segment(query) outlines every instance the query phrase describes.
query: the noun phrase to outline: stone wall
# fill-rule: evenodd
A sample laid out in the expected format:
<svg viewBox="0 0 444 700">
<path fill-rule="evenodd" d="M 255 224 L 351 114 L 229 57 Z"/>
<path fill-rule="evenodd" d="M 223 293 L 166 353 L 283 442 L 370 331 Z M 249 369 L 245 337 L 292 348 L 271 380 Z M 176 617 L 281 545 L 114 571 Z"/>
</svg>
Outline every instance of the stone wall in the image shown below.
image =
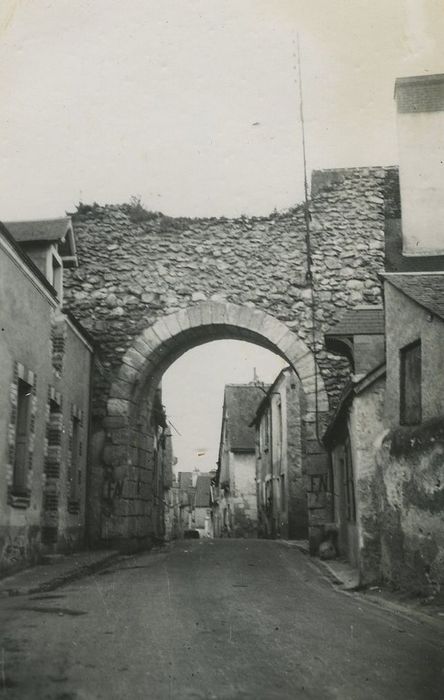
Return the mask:
<svg viewBox="0 0 444 700">
<path fill-rule="evenodd" d="M 324 352 L 323 333 L 350 305 L 380 303 L 381 293 L 378 274 L 383 269 L 385 200 L 388 170 L 381 168 L 317 172 L 311 205 L 311 255 L 315 294 L 315 343 L 312 336 L 312 293 L 307 281 L 307 258 L 304 207 L 266 217 L 203 219 L 171 218 L 144 210 L 137 201 L 129 205 L 91 206 L 80 205 L 73 219 L 80 266 L 66 275 L 65 304 L 89 331 L 96 342 L 97 356 L 94 386 L 93 444 L 100 445 L 103 437 L 97 434 L 103 426 L 107 432 L 103 454 L 94 453 L 92 472 L 94 514 L 90 518 L 97 533 L 109 540 L 126 536 L 145 537 L 146 521 L 153 509 L 151 488 L 152 474 L 149 418 L 140 407 L 149 405 L 149 394 L 167 366 L 189 348 L 217 337 L 251 340 L 281 353 L 297 369 L 307 400 L 302 426 L 307 472 L 323 484 L 327 466 L 323 449 L 319 442 L 329 402 L 333 407 L 349 370 L 346 361 Z M 329 516 L 327 501 L 311 524 L 311 533 L 317 532 Z M 103 496 L 102 516 L 96 507 Z"/>
<path fill-rule="evenodd" d="M 380 568 L 383 580 L 395 587 L 399 587 L 428 596 L 434 596 L 444 585 L 444 491 L 443 474 L 444 452 L 444 420 L 442 416 L 431 420 L 416 428 L 398 428 L 386 435 L 378 452 L 377 493 L 379 504 L 379 527 L 381 535 Z"/>
<path fill-rule="evenodd" d="M 67 273 L 64 302 L 95 338 L 102 366 L 95 379 L 95 415 L 104 415 L 109 387 L 124 354 L 136 337 L 160 317 L 207 299 L 229 301 L 262 309 L 282 321 L 312 348 L 310 293 L 306 280 L 306 257 L 304 215 L 302 206 L 285 213 L 274 213 L 267 217 L 203 219 L 172 218 L 148 212 L 135 204 L 118 206 L 80 205 L 73 219 L 80 267 Z M 349 305 L 380 302 L 380 288 L 377 273 L 383 269 L 384 243 L 384 196 L 387 168 L 363 168 L 315 173 L 311 215 L 313 271 L 316 295 L 317 343 L 320 364 L 331 400 L 337 396 L 345 368 L 344 361 L 327 356 L 322 349 L 322 333 Z"/>
</svg>

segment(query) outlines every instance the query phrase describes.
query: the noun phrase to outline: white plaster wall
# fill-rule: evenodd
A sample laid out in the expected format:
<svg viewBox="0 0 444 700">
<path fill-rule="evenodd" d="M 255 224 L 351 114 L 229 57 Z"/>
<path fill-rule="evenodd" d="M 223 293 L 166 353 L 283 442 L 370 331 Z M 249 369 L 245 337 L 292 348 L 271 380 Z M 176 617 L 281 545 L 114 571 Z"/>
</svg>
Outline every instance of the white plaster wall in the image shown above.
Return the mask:
<svg viewBox="0 0 444 700">
<path fill-rule="evenodd" d="M 400 180 L 402 214 L 403 252 L 406 255 L 444 254 L 444 111 L 435 112 L 405 113 L 398 113 L 398 125 Z"/>
</svg>

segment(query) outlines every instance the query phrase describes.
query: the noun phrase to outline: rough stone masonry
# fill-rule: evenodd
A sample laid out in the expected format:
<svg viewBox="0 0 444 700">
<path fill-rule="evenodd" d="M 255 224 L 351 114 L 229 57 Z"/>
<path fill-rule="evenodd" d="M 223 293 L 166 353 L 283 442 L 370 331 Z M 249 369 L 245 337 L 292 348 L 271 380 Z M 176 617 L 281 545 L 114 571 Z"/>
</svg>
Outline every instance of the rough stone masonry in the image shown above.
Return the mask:
<svg viewBox="0 0 444 700">
<path fill-rule="evenodd" d="M 284 212 L 275 212 L 266 217 L 214 218 L 173 218 L 147 211 L 137 202 L 125 205 L 80 205 L 73 217 L 80 268 L 66 272 L 65 303 L 95 339 L 97 351 L 93 407 L 96 426 L 106 417 L 109 392 L 122 364 L 122 360 L 141 334 L 159 319 L 182 309 L 189 309 L 205 300 L 227 302 L 263 311 L 283 323 L 315 353 L 332 409 L 349 370 L 345 361 L 326 353 L 323 347 L 323 333 L 346 309 L 359 304 L 380 304 L 381 290 L 378 274 L 384 266 L 384 226 L 393 191 L 397 189 L 397 169 L 378 167 L 314 172 L 312 181 L 311 218 L 312 267 L 316 307 L 316 348 L 312 341 L 311 291 L 306 278 L 307 256 L 303 205 Z M 95 469 L 105 469 L 102 462 Z"/>
</svg>

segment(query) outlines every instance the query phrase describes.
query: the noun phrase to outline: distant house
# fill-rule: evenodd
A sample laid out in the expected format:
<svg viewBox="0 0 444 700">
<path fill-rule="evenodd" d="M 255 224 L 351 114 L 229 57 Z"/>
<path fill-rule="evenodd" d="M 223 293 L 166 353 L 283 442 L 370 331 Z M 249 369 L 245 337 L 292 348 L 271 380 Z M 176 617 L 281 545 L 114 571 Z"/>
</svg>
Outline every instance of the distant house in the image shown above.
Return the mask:
<svg viewBox="0 0 444 700">
<path fill-rule="evenodd" d="M 38 559 L 43 552 L 62 551 L 84 545 L 88 474 L 87 467 L 91 372 L 93 359 L 93 346 L 89 335 L 72 316 L 62 310 L 64 266 L 76 264 L 74 239 L 70 219 L 49 222 L 29 222 L 0 225 L 0 310 L 2 331 L 0 338 L 0 462 L 4 467 L 0 472 L 0 571 L 7 572 Z"/>
<path fill-rule="evenodd" d="M 211 506 L 212 502 L 211 493 L 211 476 L 208 474 L 201 474 L 197 476 L 195 491 L 194 508 L 194 517 L 195 525 L 201 532 L 202 536 L 212 536 L 211 517 Z"/>
<path fill-rule="evenodd" d="M 308 536 L 308 521 L 307 498 L 302 466 L 301 419 L 301 407 L 303 399 L 300 381 L 294 371 L 289 367 L 282 370 L 272 385 L 262 398 L 254 418 L 256 430 L 256 477 L 258 520 L 258 535 L 265 537 L 279 537 L 305 540 Z"/>
<path fill-rule="evenodd" d="M 255 429 L 253 423 L 258 406 L 264 395 L 264 390 L 252 384 L 230 384 L 225 386 L 218 465 L 215 481 L 217 495 L 213 511 L 214 527 L 216 536 L 251 537 L 257 534 L 257 519 L 255 447 Z"/>
</svg>

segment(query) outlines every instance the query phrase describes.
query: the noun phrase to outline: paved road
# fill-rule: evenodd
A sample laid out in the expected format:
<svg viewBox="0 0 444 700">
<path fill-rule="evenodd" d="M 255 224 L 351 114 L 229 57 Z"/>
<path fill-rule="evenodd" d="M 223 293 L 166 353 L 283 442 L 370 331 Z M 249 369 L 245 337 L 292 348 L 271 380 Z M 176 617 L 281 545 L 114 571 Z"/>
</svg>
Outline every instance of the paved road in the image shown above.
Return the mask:
<svg viewBox="0 0 444 700">
<path fill-rule="evenodd" d="M 444 700 L 444 634 L 430 624 L 385 610 L 355 596 L 337 591 L 303 553 L 276 542 L 248 540 L 221 540 L 176 542 L 167 553 L 141 555 L 122 559 L 110 569 L 47 594 L 0 600 L 0 697 L 61 700 L 119 699 L 170 700 L 204 699 L 243 700 L 380 700 Z"/>
</svg>

